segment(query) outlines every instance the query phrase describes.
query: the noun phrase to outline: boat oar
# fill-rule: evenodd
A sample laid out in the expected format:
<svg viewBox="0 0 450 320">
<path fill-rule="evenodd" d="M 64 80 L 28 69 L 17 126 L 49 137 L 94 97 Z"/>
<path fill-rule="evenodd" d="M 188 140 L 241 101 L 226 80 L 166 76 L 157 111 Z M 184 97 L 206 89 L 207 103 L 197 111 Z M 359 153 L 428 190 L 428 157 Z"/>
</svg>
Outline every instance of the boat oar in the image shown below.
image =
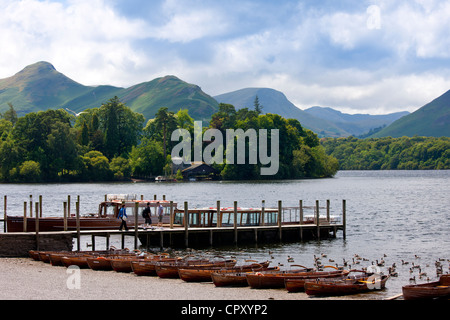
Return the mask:
<svg viewBox="0 0 450 320">
<path fill-rule="evenodd" d="M 329 265 L 330 266 L 325 266 L 322 268 L 332 268 L 336 270 L 339 270 L 337 267 Z"/>
</svg>

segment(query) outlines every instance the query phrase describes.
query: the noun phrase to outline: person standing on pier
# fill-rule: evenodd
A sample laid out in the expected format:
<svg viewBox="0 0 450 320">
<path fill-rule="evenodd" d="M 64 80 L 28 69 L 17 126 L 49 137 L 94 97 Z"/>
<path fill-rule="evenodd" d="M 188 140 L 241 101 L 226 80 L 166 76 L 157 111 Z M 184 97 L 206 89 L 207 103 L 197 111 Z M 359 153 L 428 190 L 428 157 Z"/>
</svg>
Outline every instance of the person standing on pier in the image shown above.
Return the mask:
<svg viewBox="0 0 450 320">
<path fill-rule="evenodd" d="M 144 209 L 142 213 L 143 216 L 147 225 L 151 225 L 152 223 L 151 216 L 151 212 L 150 203 L 147 203 L 147 205 Z"/>
<path fill-rule="evenodd" d="M 125 205 L 126 204 L 122 204 L 122 206 L 120 210 L 119 209 L 118 219 L 121 219 L 122 221 L 121 226 L 120 224 L 119 230 L 122 231 L 123 227 L 124 227 L 126 231 L 128 231 L 127 222 L 126 224 L 127 217 Z"/>
<path fill-rule="evenodd" d="M 163 206 L 158 202 L 157 201 L 156 207 L 158 219 L 158 227 L 162 227 L 163 213 L 164 215 L 163 210 Z"/>
</svg>

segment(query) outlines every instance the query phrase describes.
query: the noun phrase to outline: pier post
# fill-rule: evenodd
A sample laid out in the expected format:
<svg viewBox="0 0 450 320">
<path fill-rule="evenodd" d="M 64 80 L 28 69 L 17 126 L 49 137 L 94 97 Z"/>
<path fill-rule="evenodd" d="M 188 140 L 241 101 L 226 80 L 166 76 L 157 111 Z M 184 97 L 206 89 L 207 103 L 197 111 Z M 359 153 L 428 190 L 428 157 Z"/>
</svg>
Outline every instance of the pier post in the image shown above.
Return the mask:
<svg viewBox="0 0 450 320">
<path fill-rule="evenodd" d="M 23 232 L 27 232 L 27 202 L 24 202 L 24 210 L 23 227 Z M 6 222 L 5 223 L 6 225 Z"/>
<path fill-rule="evenodd" d="M 326 204 L 326 208 L 327 218 L 328 223 L 330 223 L 330 200 L 327 200 Z"/>
<path fill-rule="evenodd" d="M 64 231 L 67 231 L 67 202 L 65 202 L 63 203 L 64 211 L 64 218 L 63 216 L 64 222 Z"/>
<path fill-rule="evenodd" d="M 343 235 L 344 241 L 346 238 L 346 200 L 344 199 L 342 203 L 342 219 L 343 231 Z"/>
<path fill-rule="evenodd" d="M 261 216 L 261 225 L 264 226 L 265 226 L 265 200 L 262 200 Z"/>
<path fill-rule="evenodd" d="M 81 241 L 80 236 L 81 238 L 80 231 L 80 216 L 79 207 L 79 203 L 77 200 L 76 205 L 76 220 L 77 238 L 77 247 L 78 253 L 80 250 L 80 245 Z"/>
<path fill-rule="evenodd" d="M 28 196 L 30 197 L 30 203 L 29 201 L 30 209 L 30 217 L 33 217 L 33 206 L 32 195 Z"/>
<path fill-rule="evenodd" d="M 67 206 L 68 210 L 68 217 L 72 216 L 71 215 L 71 197 L 69 194 L 67 198 L 68 208 Z M 106 195 L 105 196 L 106 198 Z"/>
<path fill-rule="evenodd" d="M 303 226 L 302 228 L 303 222 L 303 200 L 299 200 L 299 216 L 300 232 L 300 240 L 303 240 Z"/>
<path fill-rule="evenodd" d="M 135 214 L 134 218 L 135 218 L 135 228 L 134 245 L 134 249 L 137 249 L 138 247 L 138 222 L 139 206 L 139 202 L 135 202 L 134 214 Z"/>
<path fill-rule="evenodd" d="M 173 229 L 174 217 L 173 205 L 173 201 L 170 201 L 170 229 Z"/>
<path fill-rule="evenodd" d="M 282 215 L 283 211 L 282 206 L 282 200 L 278 201 L 278 215 L 277 219 L 278 221 L 279 235 L 279 240 L 282 241 Z"/>
<path fill-rule="evenodd" d="M 7 197 L 5 194 L 4 199 L 4 233 L 8 232 L 7 231 Z"/>
<path fill-rule="evenodd" d="M 237 222 L 237 201 L 234 201 L 234 243 L 237 244 L 238 239 Z"/>
<path fill-rule="evenodd" d="M 185 243 L 186 249 L 188 246 L 188 232 L 189 218 L 188 207 L 188 203 L 186 200 L 184 203 L 184 216 L 185 234 Z"/>
<path fill-rule="evenodd" d="M 39 208 L 39 204 L 37 202 L 36 205 L 36 217 L 35 222 L 36 240 L 36 245 L 38 252 L 40 249 L 39 242 L 39 216 L 38 212 Z"/>
<path fill-rule="evenodd" d="M 219 201 L 218 199 L 216 208 L 217 212 L 217 227 L 221 227 L 222 225 L 222 218 L 220 206 L 220 199 Z"/>
<path fill-rule="evenodd" d="M 41 211 L 43 210 L 42 207 L 42 195 L 39 195 L 39 214 L 42 219 L 43 212 Z"/>
<path fill-rule="evenodd" d="M 316 220 L 317 234 L 317 238 L 320 239 L 320 213 L 319 204 L 319 200 L 316 200 Z"/>
</svg>

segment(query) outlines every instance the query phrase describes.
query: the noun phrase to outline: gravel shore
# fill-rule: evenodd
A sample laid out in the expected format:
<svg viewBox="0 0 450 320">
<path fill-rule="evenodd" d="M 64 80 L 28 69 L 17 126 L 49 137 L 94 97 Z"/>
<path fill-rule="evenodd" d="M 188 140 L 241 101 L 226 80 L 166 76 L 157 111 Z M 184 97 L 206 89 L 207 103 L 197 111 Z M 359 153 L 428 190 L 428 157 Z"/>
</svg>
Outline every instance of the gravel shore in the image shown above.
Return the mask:
<svg viewBox="0 0 450 320">
<path fill-rule="evenodd" d="M 94 271 L 90 269 L 80 269 L 79 289 L 69 289 L 76 283 L 72 281 L 74 274 L 68 273 L 68 269 L 64 267 L 58 267 L 28 258 L 0 258 L 0 281 L 1 285 L 0 300 L 120 300 L 237 300 L 296 300 L 311 299 L 304 293 L 289 293 L 283 289 L 253 290 L 249 288 L 219 288 L 210 283 L 187 283 L 180 279 L 161 279 L 157 277 L 139 277 L 132 273 L 120 273 L 113 271 Z"/>
</svg>

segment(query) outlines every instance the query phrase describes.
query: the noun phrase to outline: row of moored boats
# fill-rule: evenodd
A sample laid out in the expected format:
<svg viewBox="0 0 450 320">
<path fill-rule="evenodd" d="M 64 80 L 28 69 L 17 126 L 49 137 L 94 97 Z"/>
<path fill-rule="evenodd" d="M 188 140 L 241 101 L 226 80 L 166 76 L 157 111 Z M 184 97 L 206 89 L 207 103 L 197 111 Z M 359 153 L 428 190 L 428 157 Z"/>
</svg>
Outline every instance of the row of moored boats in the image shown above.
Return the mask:
<svg viewBox="0 0 450 320">
<path fill-rule="evenodd" d="M 235 286 L 249 286 L 256 289 L 284 288 L 291 292 L 305 292 L 309 295 L 324 296 L 330 296 L 356 294 L 384 289 L 390 275 L 374 274 L 358 270 L 345 270 L 330 266 L 334 270 L 328 271 L 319 271 L 299 265 L 292 265 L 289 270 L 282 270 L 278 267 L 270 267 L 270 261 L 260 262 L 246 259 L 245 264 L 237 265 L 237 260 L 219 256 L 209 257 L 186 255 L 188 256 L 171 256 L 166 253 L 155 254 L 136 250 L 118 250 L 113 248 L 105 251 L 64 252 L 30 251 L 30 258 L 57 266 L 87 268 L 98 270 L 134 273 L 138 276 L 157 276 L 161 278 L 179 278 L 187 282 L 213 282 L 216 287 Z M 403 295 L 405 299 L 437 298 L 450 297 L 450 275 L 442 275 L 439 281 L 426 284 L 403 286 Z"/>
</svg>

